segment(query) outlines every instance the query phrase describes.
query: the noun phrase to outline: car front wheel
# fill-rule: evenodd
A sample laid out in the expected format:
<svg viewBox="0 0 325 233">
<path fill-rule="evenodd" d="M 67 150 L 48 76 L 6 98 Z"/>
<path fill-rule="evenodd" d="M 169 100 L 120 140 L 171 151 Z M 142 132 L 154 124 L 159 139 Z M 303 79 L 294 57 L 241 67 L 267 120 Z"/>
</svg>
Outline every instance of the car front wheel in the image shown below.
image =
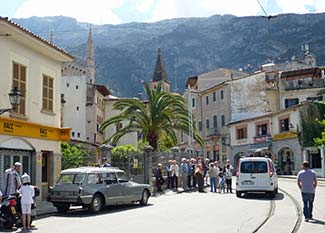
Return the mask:
<svg viewBox="0 0 325 233">
<path fill-rule="evenodd" d="M 140 205 L 144 206 L 148 204 L 148 200 L 150 195 L 148 191 L 149 190 L 144 190 L 142 194 L 142 199 L 140 201 Z"/>
<path fill-rule="evenodd" d="M 90 210 L 95 213 L 97 213 L 101 211 L 103 207 L 104 202 L 103 201 L 102 197 L 98 194 L 95 194 L 93 198 L 92 203 L 90 205 Z"/>
</svg>

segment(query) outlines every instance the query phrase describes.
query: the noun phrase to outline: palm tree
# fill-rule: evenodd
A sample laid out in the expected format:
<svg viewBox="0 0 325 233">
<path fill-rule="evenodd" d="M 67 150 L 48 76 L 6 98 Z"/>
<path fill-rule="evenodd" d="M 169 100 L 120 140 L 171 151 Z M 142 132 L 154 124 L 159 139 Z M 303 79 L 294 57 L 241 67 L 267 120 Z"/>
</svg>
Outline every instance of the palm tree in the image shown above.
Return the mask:
<svg viewBox="0 0 325 233">
<path fill-rule="evenodd" d="M 185 132 L 189 132 L 190 123 L 192 124 L 193 130 L 193 136 L 200 146 L 205 145 L 203 140 L 197 131 L 194 122 L 189 121 L 188 112 L 184 98 L 178 94 L 168 93 L 164 92 L 162 83 L 158 84 L 156 89 L 151 89 L 147 83 L 144 83 L 145 92 L 148 98 L 148 102 L 147 104 L 137 99 L 121 99 L 114 103 L 113 108 L 122 112 L 118 115 L 114 116 L 104 121 L 100 128 L 100 132 L 110 125 L 119 124 L 122 120 L 129 123 L 116 132 L 109 138 L 104 141 L 116 144 L 120 138 L 129 133 L 134 132 L 141 132 L 144 138 L 155 151 L 157 151 L 159 137 L 164 134 L 171 139 L 173 143 L 177 144 L 177 137 L 175 132 L 178 130 Z"/>
</svg>

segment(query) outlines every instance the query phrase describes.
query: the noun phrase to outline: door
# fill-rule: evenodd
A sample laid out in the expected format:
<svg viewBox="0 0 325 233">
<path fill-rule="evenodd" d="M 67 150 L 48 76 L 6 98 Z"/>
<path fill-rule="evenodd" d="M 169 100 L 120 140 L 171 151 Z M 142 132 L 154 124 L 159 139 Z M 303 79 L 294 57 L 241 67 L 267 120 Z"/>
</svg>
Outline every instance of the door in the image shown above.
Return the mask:
<svg viewBox="0 0 325 233">
<path fill-rule="evenodd" d="M 42 199 L 44 202 L 47 198 L 48 194 L 48 189 L 50 185 L 50 173 L 51 169 L 50 164 L 50 152 L 45 151 L 43 152 L 42 153 L 42 190 Z"/>
<path fill-rule="evenodd" d="M 136 197 L 136 191 L 135 186 L 134 188 L 132 184 L 129 180 L 127 176 L 124 172 L 117 172 L 117 176 L 119 184 L 121 185 L 123 197 L 123 202 L 126 203 L 132 203 L 132 201 L 135 201 Z"/>
<path fill-rule="evenodd" d="M 111 204 L 118 204 L 123 203 L 123 196 L 121 184 L 118 183 L 118 180 L 115 172 L 111 172 L 109 173 L 104 173 L 103 176 L 103 180 L 105 187 L 105 195 L 106 203 Z"/>
</svg>

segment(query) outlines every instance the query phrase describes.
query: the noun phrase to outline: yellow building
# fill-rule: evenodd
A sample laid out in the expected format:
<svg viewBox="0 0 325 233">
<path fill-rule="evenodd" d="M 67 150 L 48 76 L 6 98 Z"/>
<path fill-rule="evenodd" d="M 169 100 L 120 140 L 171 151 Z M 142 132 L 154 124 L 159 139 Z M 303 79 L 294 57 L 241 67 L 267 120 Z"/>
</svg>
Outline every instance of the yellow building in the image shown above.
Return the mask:
<svg viewBox="0 0 325 233">
<path fill-rule="evenodd" d="M 61 86 L 61 63 L 73 61 L 74 58 L 63 50 L 48 42 L 17 24 L 5 18 L 0 18 L 0 49 L 1 53 L 0 62 L 0 108 L 10 108 L 8 94 L 12 88 L 18 88 L 22 95 L 19 105 L 10 112 L 5 113 L 0 116 L 0 184 L 2 188 L 2 175 L 4 170 L 12 166 L 14 162 L 20 161 L 23 166 L 23 172 L 29 173 L 32 179 L 32 183 L 41 187 L 41 193 L 40 198 L 43 200 L 47 198 L 47 188 L 56 181 L 60 172 L 61 168 L 60 141 L 66 141 L 70 140 L 70 128 L 60 128 L 61 118 L 61 104 L 60 100 Z"/>
</svg>

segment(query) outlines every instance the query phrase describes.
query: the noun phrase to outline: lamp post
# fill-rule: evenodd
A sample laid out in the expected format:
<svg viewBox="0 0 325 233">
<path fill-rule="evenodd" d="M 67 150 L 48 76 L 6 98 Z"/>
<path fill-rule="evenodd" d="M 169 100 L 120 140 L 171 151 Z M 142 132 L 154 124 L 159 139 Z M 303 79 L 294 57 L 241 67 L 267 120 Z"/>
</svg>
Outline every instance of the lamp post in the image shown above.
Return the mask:
<svg viewBox="0 0 325 233">
<path fill-rule="evenodd" d="M 9 99 L 10 103 L 12 106 L 12 108 L 10 108 L 0 109 L 0 115 L 1 115 L 6 112 L 10 112 L 12 110 L 18 105 L 19 105 L 20 101 L 20 97 L 22 96 L 20 91 L 19 91 L 17 87 L 14 87 L 8 95 L 9 95 Z"/>
</svg>

